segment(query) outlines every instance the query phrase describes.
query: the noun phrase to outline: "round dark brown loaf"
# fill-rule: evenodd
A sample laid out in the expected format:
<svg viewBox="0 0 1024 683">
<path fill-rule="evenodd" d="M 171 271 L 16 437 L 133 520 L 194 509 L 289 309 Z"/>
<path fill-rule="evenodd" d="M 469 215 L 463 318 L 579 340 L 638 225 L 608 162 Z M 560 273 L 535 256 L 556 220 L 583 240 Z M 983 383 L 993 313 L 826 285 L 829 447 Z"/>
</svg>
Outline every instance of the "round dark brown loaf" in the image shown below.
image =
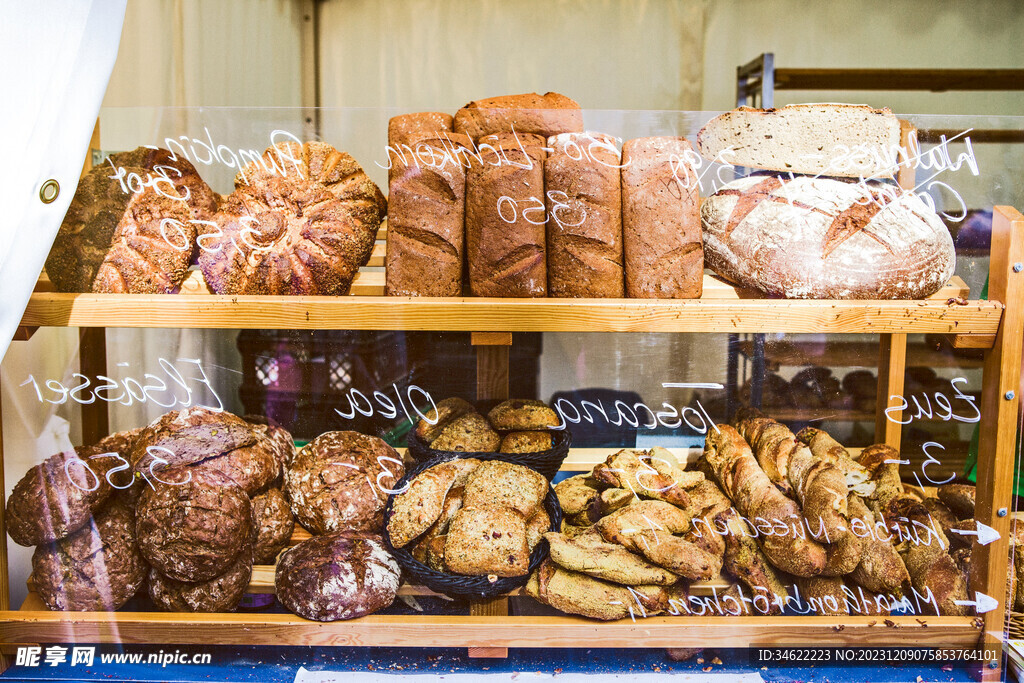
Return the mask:
<svg viewBox="0 0 1024 683">
<path fill-rule="evenodd" d="M 840 179 L 766 174 L 749 176 L 731 182 L 700 204 L 707 266 L 731 281 L 776 297 L 823 299 L 923 299 L 939 290 L 953 274 L 955 259 L 952 237 L 938 216 L 917 197 L 894 184 L 871 181 L 853 182 Z"/>
<path fill-rule="evenodd" d="M 218 412 L 202 407 L 194 407 L 182 410 L 169 412 L 146 427 L 135 442 L 130 458 L 139 479 L 159 477 L 160 468 L 194 464 L 201 469 L 220 471 L 230 477 L 251 496 L 278 478 L 280 470 L 274 444 L 265 435 L 241 418 L 227 412 Z"/>
<path fill-rule="evenodd" d="M 224 573 L 206 581 L 192 582 L 179 581 L 163 575 L 155 569 L 150 570 L 148 578 L 148 593 L 155 606 L 163 611 L 180 612 L 206 613 L 235 611 L 251 579 L 253 560 L 251 544 L 247 544 Z"/>
<path fill-rule="evenodd" d="M 276 424 L 272 424 L 265 416 L 246 415 L 244 418 L 258 433 L 262 433 L 270 439 L 274 447 L 274 454 L 283 472 L 294 457 L 296 450 L 293 436 L 289 431 Z"/>
<path fill-rule="evenodd" d="M 29 470 L 15 486 L 7 500 L 5 517 L 8 534 L 18 545 L 31 546 L 54 541 L 65 537 L 88 524 L 93 515 L 106 501 L 113 491 L 106 477 L 107 472 L 118 464 L 116 458 L 97 457 L 105 451 L 96 446 L 83 446 L 54 455 Z M 94 473 L 86 470 L 81 461 Z"/>
<path fill-rule="evenodd" d="M 60 292 L 166 293 L 173 291 L 185 278 L 196 238 L 196 219 L 208 220 L 216 209 L 218 199 L 186 159 L 176 158 L 167 150 L 140 148 L 133 151 L 112 155 L 82 178 L 46 262 L 47 274 Z"/>
<path fill-rule="evenodd" d="M 136 546 L 134 535 L 134 516 L 130 508 L 120 500 L 113 500 L 83 527 L 69 536 L 54 543 L 39 545 L 32 556 L 32 577 L 36 590 L 45 604 L 52 610 L 71 611 L 113 611 L 118 609 L 138 591 L 146 575 L 146 565 Z"/>
<path fill-rule="evenodd" d="M 252 498 L 252 506 L 256 536 L 253 553 L 254 563 L 259 564 L 272 564 L 279 552 L 287 546 L 294 528 L 294 522 L 289 504 L 282 490 L 278 488 L 269 488 L 263 493 Z"/>
<path fill-rule="evenodd" d="M 250 164 L 235 177 L 235 191 L 225 200 L 215 218 L 217 229 L 198 238 L 200 248 L 199 262 L 210 290 L 218 294 L 283 294 L 346 295 L 357 270 L 368 261 L 378 229 L 386 212 L 386 202 L 381 192 L 351 156 L 319 141 L 302 144 L 290 143 L 268 148 L 261 161 Z"/>
<path fill-rule="evenodd" d="M 390 489 L 404 474 L 404 466 L 398 453 L 381 439 L 351 431 L 334 431 L 320 435 L 298 452 L 285 474 L 285 484 L 295 519 L 312 533 L 321 534 L 343 531 L 367 531 L 380 533 L 383 523 L 383 510 L 387 495 L 380 487 Z"/>
<path fill-rule="evenodd" d="M 310 538 L 285 552 L 277 565 L 275 585 L 278 598 L 285 607 L 294 613 L 307 619 L 325 621 L 357 618 L 389 606 L 395 598 L 400 582 L 400 568 L 379 537 L 371 534 L 344 532 Z"/>
<path fill-rule="evenodd" d="M 175 467 L 158 472 L 162 481 L 171 483 L 152 482 L 156 488 L 144 490 L 137 504 L 136 535 L 142 556 L 163 574 L 180 581 L 198 582 L 208 580 L 225 572 L 249 540 L 253 524 L 249 497 L 233 480 L 219 472 L 185 467 Z"/>
</svg>

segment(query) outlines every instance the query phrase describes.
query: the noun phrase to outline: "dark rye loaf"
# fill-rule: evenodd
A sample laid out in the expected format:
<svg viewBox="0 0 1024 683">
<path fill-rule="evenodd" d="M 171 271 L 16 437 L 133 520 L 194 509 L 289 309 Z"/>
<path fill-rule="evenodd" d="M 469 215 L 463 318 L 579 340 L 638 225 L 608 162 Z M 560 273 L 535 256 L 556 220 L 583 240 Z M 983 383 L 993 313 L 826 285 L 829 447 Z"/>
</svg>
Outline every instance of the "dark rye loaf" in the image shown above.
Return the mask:
<svg viewBox="0 0 1024 683">
<path fill-rule="evenodd" d="M 225 572 L 250 541 L 253 528 L 250 498 L 234 481 L 217 471 L 196 469 L 191 467 L 178 467 L 160 471 L 161 480 L 168 483 L 154 482 L 156 488 L 144 490 L 138 501 L 136 511 L 136 538 L 143 557 L 161 573 L 176 580 L 190 582 L 206 581 Z"/>
<path fill-rule="evenodd" d="M 733 181 L 703 201 L 701 208 L 706 264 L 718 274 L 741 285 L 772 296 L 815 299 L 915 299 L 927 297 L 944 286 L 954 271 L 955 257 L 951 235 L 936 214 L 918 198 L 891 183 L 849 181 L 801 176 L 755 175 Z"/>
<path fill-rule="evenodd" d="M 15 486 L 7 501 L 5 518 L 8 535 L 19 545 L 30 546 L 54 541 L 66 537 L 89 523 L 93 515 L 106 501 L 114 491 L 105 474 L 118 464 L 114 458 L 97 457 L 105 451 L 97 446 L 82 447 L 56 454 L 30 469 Z"/>
<path fill-rule="evenodd" d="M 548 139 L 549 154 L 544 166 L 545 191 L 547 208 L 547 255 L 549 295 L 553 297 L 593 298 L 620 298 L 624 296 L 622 210 L 619 166 L 620 156 L 613 138 L 602 133 L 563 133 Z"/>
<path fill-rule="evenodd" d="M 115 611 L 137 593 L 145 578 L 147 569 L 135 541 L 133 511 L 123 502 L 114 498 L 84 526 L 69 536 L 53 543 L 38 545 L 32 557 L 32 577 L 35 588 L 43 601 L 51 610 L 72 611 Z"/>
<path fill-rule="evenodd" d="M 159 610 L 174 612 L 210 613 L 235 611 L 249 584 L 252 575 L 253 559 L 251 542 L 247 542 L 225 572 L 205 581 L 191 582 L 178 581 L 162 574 L 154 568 L 150 570 L 148 578 L 148 595 Z"/>
<path fill-rule="evenodd" d="M 545 138 L 537 135 L 505 133 L 482 138 L 480 142 L 481 156 L 471 158 L 471 165 L 467 173 L 465 221 L 470 291 L 475 296 L 506 297 L 544 297 L 547 293 L 547 275 L 544 212 L 544 182 Z"/>
<path fill-rule="evenodd" d="M 157 478 L 162 467 L 188 465 L 202 469 L 219 471 L 234 480 L 251 497 L 279 478 L 281 470 L 278 450 L 282 444 L 275 444 L 268 435 L 267 429 L 251 424 L 231 413 L 200 407 L 192 407 L 167 413 L 150 424 L 140 433 L 133 446 L 130 458 L 142 487 L 148 487 L 144 480 Z"/>
<path fill-rule="evenodd" d="M 532 93 L 494 97 L 471 102 L 457 111 L 454 120 L 454 132 L 465 134 L 475 140 L 488 135 L 503 133 L 536 134 L 545 138 L 565 132 L 579 132 L 583 130 L 582 112 L 578 103 L 559 93 L 549 92 L 542 95 Z"/>
<path fill-rule="evenodd" d="M 284 553 L 277 566 L 275 577 L 275 587 L 278 598 L 287 609 L 304 618 L 319 621 L 331 621 L 356 618 L 383 609 L 392 603 L 399 587 L 401 571 L 398 564 L 387 551 L 380 537 L 372 534 L 341 532 L 307 539 Z"/>
<path fill-rule="evenodd" d="M 623 239 L 626 295 L 632 298 L 699 298 L 702 293 L 704 261 L 700 220 L 697 174 L 688 158 L 692 153 L 690 144 L 682 137 L 650 137 L 631 140 L 623 145 L 621 171 Z"/>
</svg>

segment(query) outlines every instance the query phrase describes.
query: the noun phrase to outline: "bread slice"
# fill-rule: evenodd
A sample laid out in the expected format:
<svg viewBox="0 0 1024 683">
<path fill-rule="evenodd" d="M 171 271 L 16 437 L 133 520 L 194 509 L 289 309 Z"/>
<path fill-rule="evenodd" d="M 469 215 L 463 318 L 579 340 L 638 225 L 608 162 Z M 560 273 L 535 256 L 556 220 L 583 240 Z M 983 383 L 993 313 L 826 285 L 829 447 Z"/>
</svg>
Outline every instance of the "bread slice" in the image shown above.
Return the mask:
<svg viewBox="0 0 1024 683">
<path fill-rule="evenodd" d="M 772 109 L 739 108 L 721 115 L 708 122 L 698 134 L 698 150 L 705 159 L 739 166 L 794 173 L 846 177 L 888 177 L 896 173 L 899 158 L 900 122 L 889 109 L 874 109 L 865 105 L 833 104 L 801 104 Z"/>
</svg>

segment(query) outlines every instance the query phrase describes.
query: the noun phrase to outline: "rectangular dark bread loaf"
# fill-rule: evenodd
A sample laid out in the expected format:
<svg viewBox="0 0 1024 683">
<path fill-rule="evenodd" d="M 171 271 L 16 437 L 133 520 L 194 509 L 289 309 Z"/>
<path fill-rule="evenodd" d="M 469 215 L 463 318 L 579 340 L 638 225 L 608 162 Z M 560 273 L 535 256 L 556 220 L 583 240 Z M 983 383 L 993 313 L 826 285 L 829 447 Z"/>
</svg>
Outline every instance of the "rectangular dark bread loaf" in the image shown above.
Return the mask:
<svg viewBox="0 0 1024 683">
<path fill-rule="evenodd" d="M 466 134 L 475 140 L 487 135 L 514 132 L 540 135 L 545 138 L 564 132 L 583 132 L 582 112 L 578 103 L 561 94 L 549 92 L 543 95 L 532 93 L 494 97 L 471 102 L 457 111 L 454 120 L 454 132 Z"/>
<path fill-rule="evenodd" d="M 545 297 L 547 292 L 544 211 L 544 181 L 545 139 L 536 135 L 497 134 L 480 139 L 479 156 L 472 155 L 466 183 L 466 244 L 470 290 L 474 296 L 508 297 Z"/>
<path fill-rule="evenodd" d="M 461 153 L 473 144 L 468 137 L 451 133 L 443 133 L 438 136 L 419 139 L 409 145 L 412 151 L 407 164 L 393 164 L 394 173 L 389 184 L 389 225 L 386 260 L 386 279 L 385 294 L 391 296 L 461 296 L 463 287 L 464 231 L 466 172 Z"/>
<path fill-rule="evenodd" d="M 626 296 L 633 298 L 699 298 L 702 294 L 704 259 L 696 172 L 688 158 L 692 151 L 690 144 L 682 137 L 649 137 L 627 141 L 623 147 L 621 176 L 622 208 Z"/>
<path fill-rule="evenodd" d="M 549 154 L 544 167 L 547 216 L 548 295 L 555 297 L 589 297 L 620 298 L 624 296 L 621 199 L 619 172 L 620 157 L 613 138 L 599 133 L 565 133 L 548 138 Z"/>
<path fill-rule="evenodd" d="M 388 128 L 389 183 L 396 174 L 400 174 L 403 168 L 414 161 L 415 153 L 413 146 L 415 142 L 428 137 L 435 137 L 440 133 L 453 131 L 453 116 L 442 112 L 420 112 L 396 116 L 389 119 Z"/>
</svg>

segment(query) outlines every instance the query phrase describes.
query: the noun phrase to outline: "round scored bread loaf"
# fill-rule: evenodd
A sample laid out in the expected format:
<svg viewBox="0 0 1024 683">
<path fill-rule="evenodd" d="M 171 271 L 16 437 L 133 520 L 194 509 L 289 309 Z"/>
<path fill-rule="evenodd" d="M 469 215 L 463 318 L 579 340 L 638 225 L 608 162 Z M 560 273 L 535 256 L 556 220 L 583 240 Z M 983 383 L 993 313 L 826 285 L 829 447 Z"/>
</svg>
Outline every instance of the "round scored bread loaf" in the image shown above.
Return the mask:
<svg viewBox="0 0 1024 683">
<path fill-rule="evenodd" d="M 32 576 L 34 585 L 43 602 L 52 610 L 71 611 L 115 611 L 137 593 L 146 575 L 146 565 L 136 545 L 134 530 L 134 515 L 131 509 L 120 500 L 115 499 L 106 504 L 86 525 L 67 537 L 53 543 L 38 545 L 32 557 Z"/>
<path fill-rule="evenodd" d="M 404 466 L 398 453 L 381 439 L 351 431 L 336 431 L 322 434 L 301 449 L 285 473 L 285 484 L 293 513 L 297 521 L 315 535 L 345 531 L 361 531 L 379 533 L 383 525 L 383 511 L 387 496 L 382 487 L 390 490 L 404 474 Z"/>
<path fill-rule="evenodd" d="M 133 151 L 111 155 L 82 178 L 46 262 L 47 273 L 57 290 L 63 292 L 146 293 L 171 293 L 184 280 L 195 244 L 197 220 L 208 220 L 216 210 L 218 197 L 199 176 L 192 164 L 166 150 L 141 147 Z"/>
<path fill-rule="evenodd" d="M 148 577 L 148 593 L 150 598 L 157 607 L 164 611 L 201 613 L 228 612 L 235 611 L 249 584 L 252 575 L 253 559 L 251 543 L 246 543 L 226 571 L 208 580 L 195 582 L 178 581 L 162 574 L 154 568 L 150 570 Z"/>
<path fill-rule="evenodd" d="M 294 523 L 289 504 L 282 490 L 278 488 L 269 488 L 263 493 L 252 498 L 252 507 L 256 537 L 253 552 L 253 561 L 258 564 L 272 564 L 280 551 L 286 547 L 294 529 Z"/>
<path fill-rule="evenodd" d="M 281 470 L 277 445 L 267 435 L 266 429 L 250 424 L 241 418 L 230 413 L 201 407 L 193 407 L 167 413 L 146 427 L 134 442 L 130 457 L 138 479 L 153 481 L 162 467 L 189 465 L 202 469 L 219 471 L 232 479 L 251 496 L 264 489 L 278 478 Z"/>
<path fill-rule="evenodd" d="M 217 471 L 186 467 L 167 468 L 159 473 L 160 481 L 153 481 L 155 488 L 148 488 L 140 495 L 136 510 L 136 538 L 143 557 L 161 573 L 176 580 L 190 582 L 206 581 L 224 573 L 250 541 L 253 528 L 250 499 L 243 489 L 230 478 Z"/>
<path fill-rule="evenodd" d="M 323 142 L 281 143 L 268 149 L 261 159 L 244 168 L 235 178 L 235 191 L 226 198 L 215 218 L 216 226 L 196 238 L 200 248 L 199 264 L 210 289 L 217 294 L 265 294 L 346 295 L 359 268 L 368 262 L 387 204 L 379 189 L 351 156 Z"/>
<path fill-rule="evenodd" d="M 106 475 L 117 463 L 115 458 L 99 457 L 105 451 L 97 446 L 86 446 L 56 454 L 30 469 L 15 486 L 7 500 L 5 518 L 8 535 L 19 545 L 28 546 L 51 542 L 68 536 L 89 523 L 93 515 L 109 498 L 113 489 Z"/>
<path fill-rule="evenodd" d="M 802 176 L 756 175 L 731 181 L 701 204 L 701 212 L 706 265 L 720 275 L 746 288 L 753 288 L 771 296 L 814 299 L 919 299 L 931 295 L 947 283 L 954 270 L 955 258 L 952 236 L 936 214 L 921 199 L 891 183 Z"/>
<path fill-rule="evenodd" d="M 276 569 L 275 582 L 277 597 L 286 608 L 303 618 L 319 621 L 331 621 L 356 618 L 375 612 L 388 606 L 394 601 L 400 582 L 400 568 L 379 537 L 373 534 L 341 532 L 333 534 L 312 537 L 291 548 L 282 555 Z"/>
</svg>

